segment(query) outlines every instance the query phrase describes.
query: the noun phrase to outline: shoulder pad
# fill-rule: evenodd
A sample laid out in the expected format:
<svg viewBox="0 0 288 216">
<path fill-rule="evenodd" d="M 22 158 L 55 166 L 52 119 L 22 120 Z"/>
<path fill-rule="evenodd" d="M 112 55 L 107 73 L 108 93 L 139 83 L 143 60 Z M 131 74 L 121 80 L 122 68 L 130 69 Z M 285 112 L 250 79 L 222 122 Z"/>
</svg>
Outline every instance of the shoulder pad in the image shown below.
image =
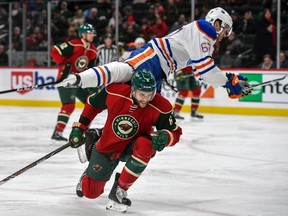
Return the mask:
<svg viewBox="0 0 288 216">
<path fill-rule="evenodd" d="M 153 99 L 149 104 L 159 111 L 160 112 L 165 114 L 166 113 L 172 112 L 172 106 L 170 102 L 158 93 L 156 93 L 155 97 Z"/>
<path fill-rule="evenodd" d="M 215 28 L 208 22 L 202 19 L 201 19 L 197 21 L 197 25 L 201 32 L 214 40 L 216 40 L 217 36 L 217 34 Z"/>
<path fill-rule="evenodd" d="M 126 84 L 120 83 L 113 83 L 111 84 L 106 87 L 106 92 L 109 94 L 115 94 L 125 96 L 129 96 L 130 94 L 131 86 Z"/>
</svg>

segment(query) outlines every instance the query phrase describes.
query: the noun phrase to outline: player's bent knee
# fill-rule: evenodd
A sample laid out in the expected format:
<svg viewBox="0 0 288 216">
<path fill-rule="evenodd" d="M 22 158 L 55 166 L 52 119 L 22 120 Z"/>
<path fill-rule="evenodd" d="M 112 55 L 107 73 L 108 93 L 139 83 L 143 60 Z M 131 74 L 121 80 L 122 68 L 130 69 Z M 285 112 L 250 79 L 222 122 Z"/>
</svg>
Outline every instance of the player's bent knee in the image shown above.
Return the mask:
<svg viewBox="0 0 288 216">
<path fill-rule="evenodd" d="M 102 182 L 97 180 L 95 180 L 87 176 L 85 176 L 82 181 L 82 190 L 83 194 L 85 197 L 90 199 L 94 199 L 100 196 L 104 191 L 104 187 L 106 182 Z"/>
<path fill-rule="evenodd" d="M 138 137 L 134 145 L 133 152 L 137 157 L 144 158 L 150 158 L 155 154 L 155 150 L 152 147 L 152 142 L 149 138 L 143 137 Z"/>
</svg>

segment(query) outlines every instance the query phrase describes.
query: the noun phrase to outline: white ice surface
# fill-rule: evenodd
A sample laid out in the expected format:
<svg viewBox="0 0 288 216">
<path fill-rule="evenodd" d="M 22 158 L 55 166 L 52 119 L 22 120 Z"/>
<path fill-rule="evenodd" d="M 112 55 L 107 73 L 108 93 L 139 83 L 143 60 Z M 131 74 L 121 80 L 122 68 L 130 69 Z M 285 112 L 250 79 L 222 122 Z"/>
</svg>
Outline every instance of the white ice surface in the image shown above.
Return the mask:
<svg viewBox="0 0 288 216">
<path fill-rule="evenodd" d="M 132 205 L 128 210 L 127 215 L 154 216 L 288 216 L 288 118 L 282 117 L 267 117 L 216 115 L 206 114 L 204 121 L 191 122 L 187 113 L 183 115 L 187 118 L 179 124 L 183 129 L 183 135 L 180 143 L 157 154 L 151 161 L 142 175 L 128 191 L 128 196 L 132 201 Z M 114 177 L 107 183 L 104 193 L 100 198 L 93 200 L 76 197 L 75 188 L 78 179 L 87 165 L 79 162 L 76 150 L 70 148 L 66 149 L 0 186 L 0 216 L 29 216 L 33 215 L 50 216 L 74 216 L 78 215 L 89 216 L 124 215 L 119 213 L 104 210 L 108 201 L 107 197 Z M 10 175 L 61 146 L 50 146 L 50 139 L 59 109 L 53 108 L 9 107 L 0 107 L 0 138 L 0 181 Z M 82 109 L 77 108 L 70 118 L 69 124 L 64 133 L 68 138 L 72 122 L 77 121 Z M 98 116 L 92 124 L 96 127 L 103 126 L 105 120 L 106 112 Z M 119 164 L 117 171 L 122 169 L 123 164 Z"/>
</svg>

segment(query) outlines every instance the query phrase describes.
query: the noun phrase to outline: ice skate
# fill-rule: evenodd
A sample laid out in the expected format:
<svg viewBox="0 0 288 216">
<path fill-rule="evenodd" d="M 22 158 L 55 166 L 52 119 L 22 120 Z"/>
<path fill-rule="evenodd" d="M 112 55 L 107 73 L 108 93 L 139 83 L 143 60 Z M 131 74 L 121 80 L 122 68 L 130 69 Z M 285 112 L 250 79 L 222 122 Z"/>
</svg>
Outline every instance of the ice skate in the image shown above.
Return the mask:
<svg viewBox="0 0 288 216">
<path fill-rule="evenodd" d="M 111 210 L 125 213 L 128 209 L 129 206 L 131 206 L 131 199 L 130 201 L 127 197 L 127 191 L 126 191 L 122 189 L 118 186 L 118 180 L 120 176 L 120 173 L 116 173 L 115 180 L 115 181 L 110 192 L 108 197 L 109 197 L 110 200 L 107 206 L 106 207 L 107 210 Z"/>
<path fill-rule="evenodd" d="M 56 131 L 56 129 L 55 129 L 51 137 L 51 139 L 52 143 L 50 144 L 64 143 L 68 141 L 68 139 L 64 137 L 63 138 L 62 132 Z"/>
<path fill-rule="evenodd" d="M 197 112 L 198 111 L 193 110 L 191 113 L 191 119 L 194 120 L 192 119 L 197 119 L 201 120 L 205 117 Z"/>
<path fill-rule="evenodd" d="M 179 115 L 179 111 L 174 110 L 173 115 L 176 120 L 184 120 L 185 118 Z"/>
</svg>

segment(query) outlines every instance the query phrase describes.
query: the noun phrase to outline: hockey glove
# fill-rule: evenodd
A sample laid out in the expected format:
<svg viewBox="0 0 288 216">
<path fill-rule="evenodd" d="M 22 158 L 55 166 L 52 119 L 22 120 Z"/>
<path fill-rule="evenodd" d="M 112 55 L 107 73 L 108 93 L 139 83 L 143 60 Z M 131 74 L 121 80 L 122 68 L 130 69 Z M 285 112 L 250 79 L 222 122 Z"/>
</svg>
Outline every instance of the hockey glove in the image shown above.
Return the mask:
<svg viewBox="0 0 288 216">
<path fill-rule="evenodd" d="M 237 99 L 244 96 L 243 95 L 243 94 L 247 95 L 251 92 L 247 92 L 247 94 L 243 92 L 244 87 L 248 87 L 250 86 L 248 82 L 246 81 L 248 80 L 247 78 L 242 76 L 243 75 L 238 75 L 231 73 L 227 73 L 226 75 L 228 79 L 227 83 L 223 86 L 227 90 L 228 94 L 229 97 L 233 99 Z"/>
<path fill-rule="evenodd" d="M 69 74 L 68 77 L 61 82 L 55 85 L 57 87 L 74 88 L 76 88 L 81 87 L 82 83 L 81 82 L 81 77 L 76 73 L 71 73 L 73 74 Z"/>
<path fill-rule="evenodd" d="M 183 71 L 178 71 L 176 74 L 176 79 L 177 81 L 181 81 L 185 80 L 186 77 L 185 76 L 182 72 Z"/>
<path fill-rule="evenodd" d="M 84 134 L 84 128 L 85 126 L 80 123 L 76 122 L 74 122 L 72 128 L 72 130 L 69 137 L 69 142 L 71 147 L 73 148 L 77 148 L 84 144 L 86 142 L 86 138 Z"/>
<path fill-rule="evenodd" d="M 152 138 L 152 148 L 157 151 L 161 151 L 165 148 L 168 143 L 169 139 L 168 134 L 166 132 L 162 130 L 157 130 L 159 131 L 154 132 L 151 134 Z"/>
</svg>

